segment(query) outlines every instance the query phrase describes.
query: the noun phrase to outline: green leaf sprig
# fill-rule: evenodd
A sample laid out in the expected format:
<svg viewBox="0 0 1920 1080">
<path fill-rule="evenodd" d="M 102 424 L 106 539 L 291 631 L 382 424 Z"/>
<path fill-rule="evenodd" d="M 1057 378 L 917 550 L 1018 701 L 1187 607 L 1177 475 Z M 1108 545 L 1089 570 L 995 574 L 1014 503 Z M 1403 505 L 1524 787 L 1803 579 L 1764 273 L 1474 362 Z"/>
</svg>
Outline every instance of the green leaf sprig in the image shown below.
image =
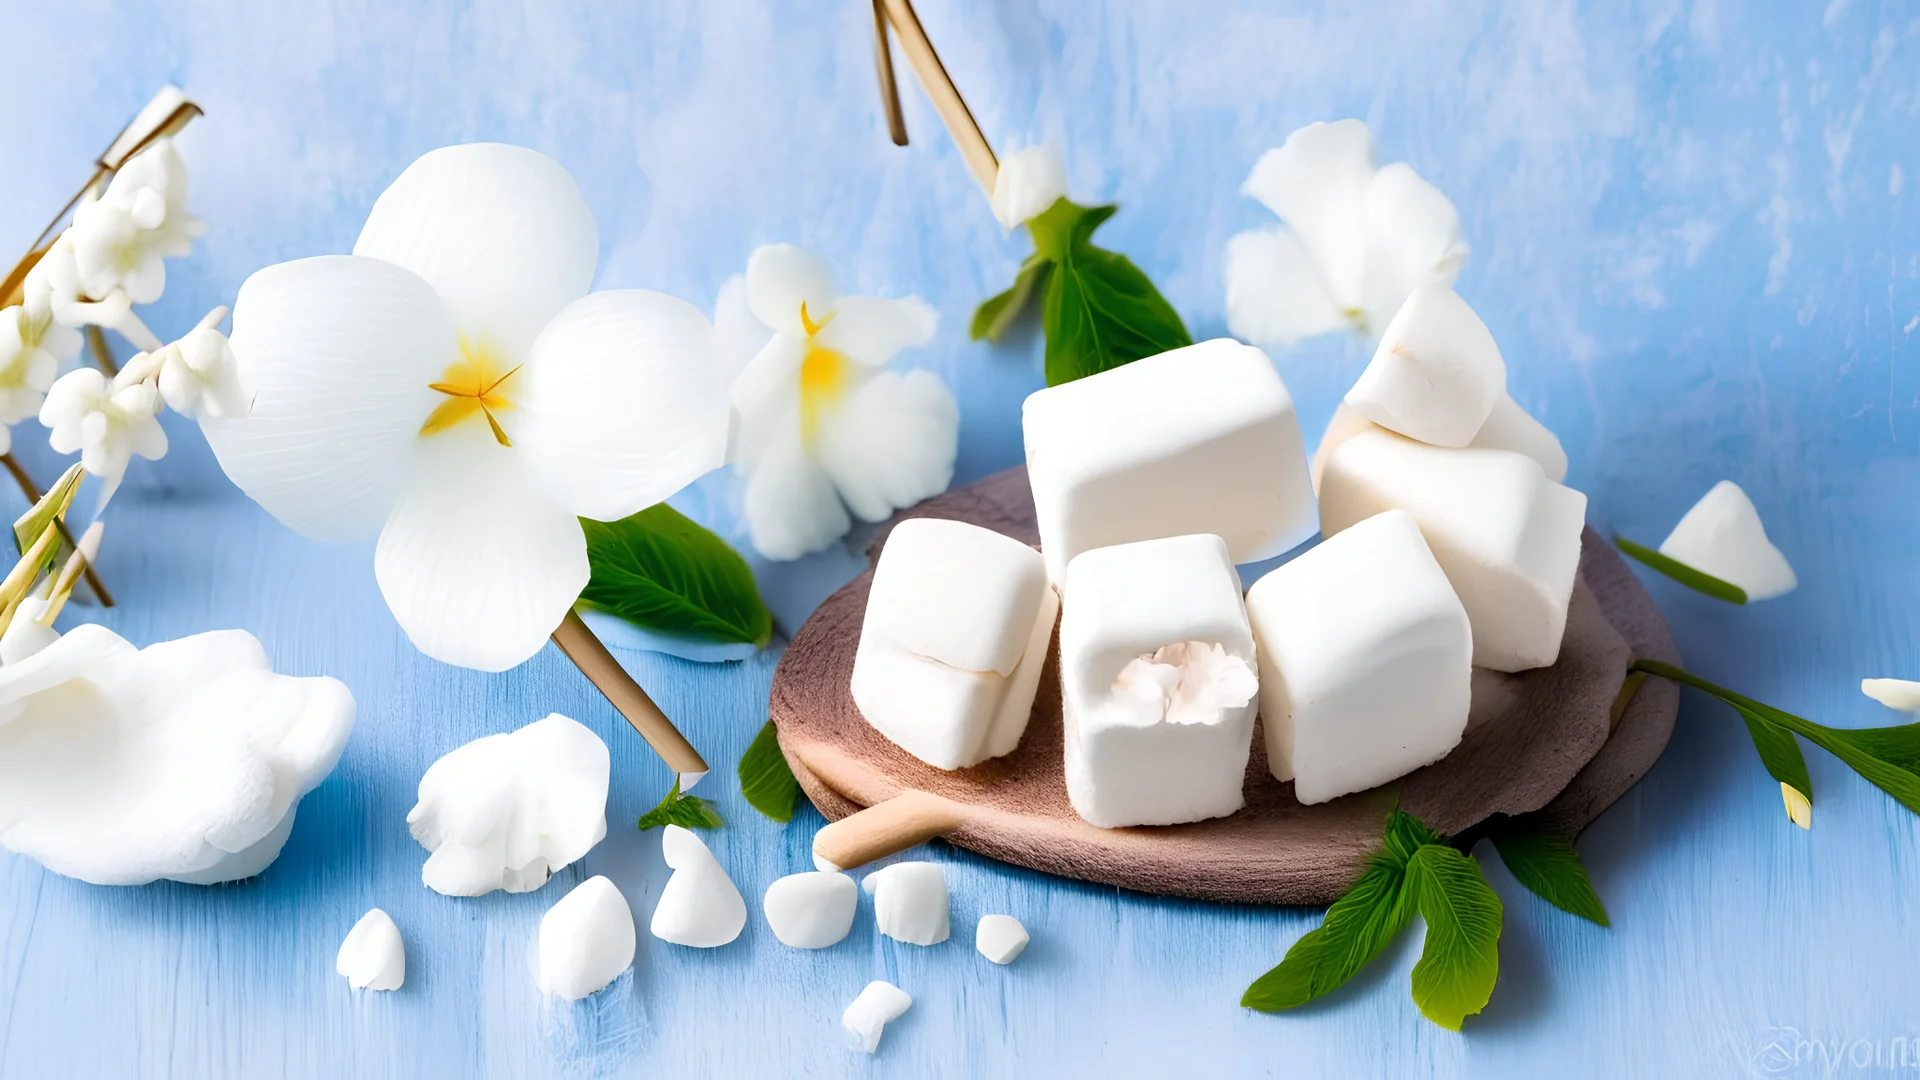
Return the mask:
<svg viewBox="0 0 1920 1080">
<path fill-rule="evenodd" d="M 763 647 L 771 636 L 773 622 L 744 559 L 722 539 L 663 503 L 612 523 L 581 519 L 587 542 L 592 575 L 579 603 L 614 614 L 647 630 L 728 644 L 747 643 Z"/>
<path fill-rule="evenodd" d="M 1703 594 L 1737 605 L 1744 605 L 1749 601 L 1746 592 L 1739 586 L 1704 572 L 1652 549 L 1616 534 L 1613 542 L 1625 554 L 1664 575 Z"/>
<path fill-rule="evenodd" d="M 712 805 L 699 797 L 682 794 L 680 782 L 677 775 L 671 790 L 659 804 L 638 819 L 637 829 L 644 831 L 671 824 L 689 828 L 709 829 L 722 827 L 725 823 Z"/>
<path fill-rule="evenodd" d="M 1523 886 L 1555 907 L 1603 927 L 1610 926 L 1609 918 L 1574 846 L 1527 816 L 1508 819 L 1490 831 L 1489 838 L 1508 869 Z"/>
<path fill-rule="evenodd" d="M 1091 244 L 1092 233 L 1118 209 L 1114 206 L 1082 207 L 1063 197 L 1026 224 L 1035 246 L 1009 289 L 983 302 L 976 311 L 969 332 L 974 339 L 1001 340 L 1036 296 L 1042 298 L 1046 383 L 1054 386 L 1193 343 L 1182 319 L 1144 273 L 1126 257 Z"/>
<path fill-rule="evenodd" d="M 801 790 L 778 743 L 774 724 L 770 720 L 761 729 L 738 764 L 738 772 L 743 798 L 758 811 L 777 822 L 786 823 L 792 819 Z"/>
</svg>

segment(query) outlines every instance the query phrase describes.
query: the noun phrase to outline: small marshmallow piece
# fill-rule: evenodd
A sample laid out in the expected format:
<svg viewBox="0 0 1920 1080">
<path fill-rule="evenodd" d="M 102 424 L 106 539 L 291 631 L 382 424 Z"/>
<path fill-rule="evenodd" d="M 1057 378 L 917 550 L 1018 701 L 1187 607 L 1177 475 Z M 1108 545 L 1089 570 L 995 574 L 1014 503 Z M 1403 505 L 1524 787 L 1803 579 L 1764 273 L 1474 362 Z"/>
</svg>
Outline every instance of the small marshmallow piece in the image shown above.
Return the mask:
<svg viewBox="0 0 1920 1080">
<path fill-rule="evenodd" d="M 1182 823 L 1227 815 L 1240 809 L 1257 699 L 1254 646 L 1236 572 L 1226 544 L 1216 535 L 1191 535 L 1096 549 L 1077 556 L 1068 568 L 1059 646 L 1065 727 L 1065 770 L 1070 801 L 1082 818 L 1100 827 Z"/>
<path fill-rule="evenodd" d="M 1472 624 L 1474 665 L 1510 673 L 1549 665 L 1558 657 L 1580 555 L 1586 496 L 1546 479 L 1537 461 L 1512 451 L 1428 446 L 1379 429 L 1349 437 L 1327 457 L 1320 500 L 1322 533 L 1328 538 L 1385 510 L 1403 509 L 1411 513 L 1465 608 Z"/>
<path fill-rule="evenodd" d="M 1750 601 L 1774 598 L 1794 590 L 1798 578 L 1782 553 L 1769 540 L 1754 504 L 1738 485 L 1724 480 L 1715 485 L 1680 521 L 1660 546 L 1659 553 L 1742 588 Z"/>
<path fill-rule="evenodd" d="M 336 972 L 345 977 L 353 988 L 385 991 L 398 990 L 404 983 L 406 968 L 404 943 L 394 922 L 382 909 L 375 908 L 368 911 L 352 928 L 339 949 L 336 961 Z"/>
<path fill-rule="evenodd" d="M 1547 478 L 1556 483 L 1564 483 L 1568 468 L 1568 457 L 1557 436 L 1510 397 L 1503 393 L 1484 424 L 1469 445 L 1476 448 L 1508 450 L 1524 454 L 1538 462 Z"/>
<path fill-rule="evenodd" d="M 1023 952 L 1030 940 L 1028 932 L 1017 918 L 1002 914 L 988 914 L 980 919 L 976 933 L 976 949 L 994 964 L 1008 965 Z"/>
<path fill-rule="evenodd" d="M 1887 678 L 1861 680 L 1861 690 L 1865 695 L 1892 709 L 1909 712 L 1920 712 L 1920 682 Z"/>
<path fill-rule="evenodd" d="M 1000 160 L 990 201 L 994 215 L 1004 229 L 1011 230 L 1049 209 L 1057 200 L 1066 195 L 1066 164 L 1063 151 L 1057 144 L 1043 143 L 1014 151 Z"/>
<path fill-rule="evenodd" d="M 541 920 L 538 941 L 538 984 L 543 991 L 570 1001 L 578 1001 L 606 987 L 633 964 L 637 943 L 632 911 L 624 896 L 606 876 L 595 876 L 580 883 L 553 906 Z"/>
<path fill-rule="evenodd" d="M 887 936 L 906 943 L 927 946 L 946 941 L 950 934 L 950 913 L 949 894 L 942 867 L 932 862 L 901 862 L 884 867 L 866 876 L 861 886 L 873 899 L 875 919 L 880 931 Z"/>
<path fill-rule="evenodd" d="M 1024 733 L 1058 613 L 1058 598 L 1048 583 L 1040 552 L 1003 534 L 962 522 L 938 519 L 913 519 L 900 523 L 889 536 L 875 570 L 851 681 L 851 694 L 869 724 L 893 742 L 935 768 L 958 769 L 1013 751 Z"/>
<path fill-rule="evenodd" d="M 891 983 L 877 980 L 869 983 L 847 1008 L 842 1017 L 843 1027 L 853 1035 L 859 1048 L 869 1054 L 876 1052 L 886 1024 L 904 1014 L 912 1002 L 910 996 Z"/>
<path fill-rule="evenodd" d="M 806 872 L 779 878 L 767 888 L 763 904 L 765 916 L 777 939 L 790 947 L 804 949 L 826 948 L 843 940 L 850 931 L 856 910 L 858 890 L 853 879 L 843 873 L 825 872 Z"/>
<path fill-rule="evenodd" d="M 1283 554 L 1314 534 L 1314 501 L 1301 434 L 1292 399 L 1265 352 L 1227 339 L 1217 339 L 1147 358 L 1032 394 L 1022 407 L 1026 453 L 1042 548 L 1051 580 L 1063 581 L 1066 565 L 1075 555 L 1100 547 L 1189 534 L 1216 534 L 1224 539 L 1235 563 L 1253 562 Z"/>
<path fill-rule="evenodd" d="M 1457 745 L 1465 729 L 1470 703 L 1472 632 L 1467 614 L 1410 513 L 1392 509 L 1344 530 L 1257 581 L 1247 595 L 1247 607 L 1258 651 L 1262 725 L 1272 774 L 1278 781 L 1294 780 L 1296 799 L 1307 805 L 1381 785 L 1443 757 Z"/>
<path fill-rule="evenodd" d="M 1460 447 L 1472 442 L 1505 392 L 1506 368 L 1491 333 L 1467 303 L 1447 285 L 1428 284 L 1413 290 L 1386 328 L 1372 360 L 1345 398 L 1345 403 L 1364 418 L 1412 439 L 1439 446 Z"/>
<path fill-rule="evenodd" d="M 691 947 L 708 948 L 727 944 L 736 939 L 746 924 L 746 906 L 742 895 L 703 841 L 690 830 L 671 824 L 663 827 L 662 848 L 666 863 L 675 870 L 664 888 L 651 920 L 650 933 L 662 940 Z"/>
</svg>

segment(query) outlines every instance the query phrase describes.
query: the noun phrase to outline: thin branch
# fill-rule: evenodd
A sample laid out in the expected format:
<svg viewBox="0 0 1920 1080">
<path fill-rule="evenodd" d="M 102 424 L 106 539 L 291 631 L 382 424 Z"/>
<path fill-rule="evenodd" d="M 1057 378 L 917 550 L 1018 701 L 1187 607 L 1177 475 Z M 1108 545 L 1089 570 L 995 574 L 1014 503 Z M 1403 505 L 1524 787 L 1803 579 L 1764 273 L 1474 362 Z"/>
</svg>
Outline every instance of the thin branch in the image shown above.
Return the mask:
<svg viewBox="0 0 1920 1080">
<path fill-rule="evenodd" d="M 625 670 L 575 611 L 570 610 L 561 625 L 552 633 L 552 640 L 648 743 L 680 778 L 682 790 L 688 790 L 709 771 L 707 762 L 650 697 Z"/>
<path fill-rule="evenodd" d="M 970 169 L 990 199 L 997 179 L 998 164 L 996 156 L 926 34 L 909 0 L 883 0 L 888 18 L 899 37 L 902 49 Z"/>
<path fill-rule="evenodd" d="M 887 120 L 891 141 L 898 146 L 908 146 L 909 140 L 894 71 L 888 34 L 888 22 L 883 0 L 873 0 L 875 28 L 876 65 L 884 112 Z"/>
</svg>

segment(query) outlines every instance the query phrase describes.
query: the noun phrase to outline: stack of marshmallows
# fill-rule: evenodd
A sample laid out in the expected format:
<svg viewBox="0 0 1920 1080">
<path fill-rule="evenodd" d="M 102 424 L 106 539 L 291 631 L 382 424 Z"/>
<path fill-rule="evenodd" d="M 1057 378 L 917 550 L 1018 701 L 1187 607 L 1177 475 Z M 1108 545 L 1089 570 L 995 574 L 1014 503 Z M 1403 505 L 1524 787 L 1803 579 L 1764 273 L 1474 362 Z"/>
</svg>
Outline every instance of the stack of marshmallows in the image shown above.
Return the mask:
<svg viewBox="0 0 1920 1080">
<path fill-rule="evenodd" d="M 926 764 L 952 771 L 1013 751 L 1023 735 L 1058 616 L 1066 788 L 1077 814 L 1098 827 L 1186 823 L 1240 810 L 1256 712 L 1261 716 L 1271 773 L 1307 805 L 1377 786 L 1446 756 L 1460 741 L 1468 719 L 1472 666 L 1509 673 L 1552 664 L 1558 654 L 1579 559 L 1586 497 L 1562 485 L 1567 462 L 1556 438 L 1507 396 L 1505 362 L 1485 325 L 1451 288 L 1418 289 L 1395 316 L 1309 465 L 1292 399 L 1266 354 L 1225 338 L 1179 349 L 1033 394 L 1023 406 L 1026 453 L 1041 549 L 957 520 L 911 519 L 895 528 L 876 567 L 850 691 L 875 729 Z M 1317 527 L 1324 541 L 1243 589 L 1236 566 L 1274 558 L 1310 539 Z"/>
</svg>

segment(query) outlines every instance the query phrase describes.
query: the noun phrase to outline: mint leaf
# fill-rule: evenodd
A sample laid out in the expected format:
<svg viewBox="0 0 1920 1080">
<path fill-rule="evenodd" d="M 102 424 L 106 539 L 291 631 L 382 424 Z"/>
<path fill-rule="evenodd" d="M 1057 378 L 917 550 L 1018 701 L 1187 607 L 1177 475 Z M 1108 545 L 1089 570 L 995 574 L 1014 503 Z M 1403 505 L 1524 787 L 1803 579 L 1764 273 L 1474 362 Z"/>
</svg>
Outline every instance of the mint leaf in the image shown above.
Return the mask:
<svg viewBox="0 0 1920 1080">
<path fill-rule="evenodd" d="M 723 826 L 724 822 L 713 807 L 701 798 L 682 794 L 677 775 L 670 792 L 656 807 L 640 817 L 637 822 L 637 828 L 643 831 L 672 824 L 688 828 L 717 828 Z"/>
<path fill-rule="evenodd" d="M 1397 808 L 1388 817 L 1383 836 L 1386 854 L 1396 865 L 1404 867 L 1418 849 L 1428 844 L 1445 843 L 1445 838 L 1427 827 L 1411 815 Z"/>
<path fill-rule="evenodd" d="M 1043 292 L 1054 263 L 1036 252 L 1023 263 L 1012 287 L 982 303 L 975 311 L 969 333 L 973 340 L 985 339 L 997 344 L 1027 307 L 1035 293 Z"/>
<path fill-rule="evenodd" d="M 1421 957 L 1412 972 L 1412 997 L 1424 1017 L 1449 1030 L 1459 1031 L 1466 1017 L 1480 1012 L 1489 1001 L 1498 975 L 1498 945 L 1503 908 L 1473 858 L 1449 846 L 1436 844 L 1419 847 L 1407 865 L 1407 884 L 1428 930 Z"/>
<path fill-rule="evenodd" d="M 1042 313 L 1046 344 L 1045 368 L 1048 385 L 1058 385 L 1193 342 L 1177 313 L 1140 269 L 1123 256 L 1091 245 L 1092 232 L 1117 210 L 1114 206 L 1082 207 L 1063 198 L 1027 224 L 1039 257 L 1053 263 L 1045 282 L 1046 296 Z"/>
<path fill-rule="evenodd" d="M 778 743 L 775 726 L 770 720 L 756 736 L 739 763 L 738 770 L 742 794 L 748 803 L 771 819 L 783 823 L 791 821 L 801 790 Z"/>
<path fill-rule="evenodd" d="M 580 599 L 582 604 L 614 614 L 645 629 L 726 643 L 764 645 L 771 635 L 772 621 L 745 560 L 717 536 L 663 503 L 613 523 L 581 519 L 587 542 L 592 576 Z"/>
<path fill-rule="evenodd" d="M 1611 923 L 1574 847 L 1566 841 L 1524 818 L 1516 818 L 1491 834 L 1491 839 L 1503 862 L 1523 886 L 1557 908 L 1605 927 Z"/>
<path fill-rule="evenodd" d="M 1614 543 L 1624 553 L 1666 576 L 1704 594 L 1738 605 L 1747 604 L 1747 595 L 1741 587 L 1701 571 L 1652 549 L 1615 534 Z"/>
<path fill-rule="evenodd" d="M 1245 1007 L 1268 1012 L 1290 1009 L 1324 995 L 1341 986 L 1382 951 L 1409 922 L 1414 907 L 1405 886 L 1405 867 L 1385 852 L 1375 854 L 1358 882 L 1328 908 L 1322 924 L 1296 941 L 1279 964 L 1249 986 L 1240 1004 Z"/>
</svg>

